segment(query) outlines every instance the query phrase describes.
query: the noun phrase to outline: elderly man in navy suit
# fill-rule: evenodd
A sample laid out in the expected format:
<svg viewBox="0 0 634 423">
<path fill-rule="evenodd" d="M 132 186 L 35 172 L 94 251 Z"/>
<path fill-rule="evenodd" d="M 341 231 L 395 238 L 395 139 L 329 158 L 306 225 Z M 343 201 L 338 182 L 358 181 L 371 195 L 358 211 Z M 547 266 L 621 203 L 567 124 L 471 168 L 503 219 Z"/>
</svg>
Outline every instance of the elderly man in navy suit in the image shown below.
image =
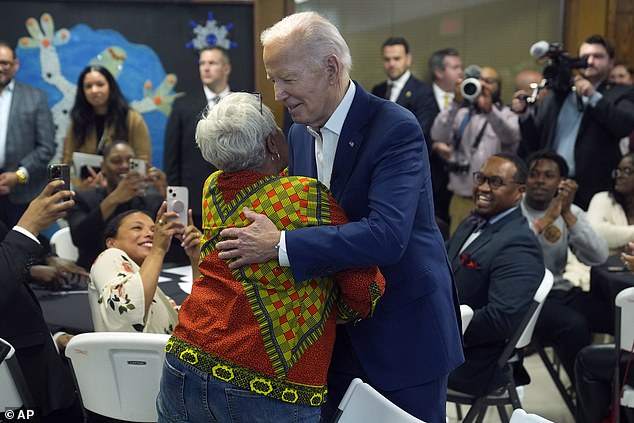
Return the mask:
<svg viewBox="0 0 634 423">
<path fill-rule="evenodd" d="M 38 89 L 15 81 L 14 77 L 19 68 L 19 61 L 13 48 L 6 42 L 0 40 L 0 219 L 9 227 L 14 225 L 27 207 L 29 203 L 41 190 L 47 179 L 47 165 L 53 156 L 56 148 L 54 124 L 45 93 Z"/>
<path fill-rule="evenodd" d="M 313 11 L 288 16 L 261 34 L 266 72 L 274 85 L 276 99 L 284 104 L 295 123 L 289 132 L 290 174 L 316 177 L 329 188 L 348 216 L 350 223 L 336 227 L 323 227 L 281 232 L 264 216 L 245 209 L 245 215 L 254 222 L 246 228 L 228 228 L 220 234 L 227 239 L 217 244 L 221 258 L 232 259 L 231 268 L 278 258 L 282 264 L 290 265 L 298 281 L 351 268 L 378 264 L 387 281 L 386 294 L 379 303 L 373 317 L 350 325 L 339 325 L 328 381 L 329 397 L 321 416 L 328 422 L 353 377 L 360 377 L 371 384 L 399 407 L 428 422 L 444 422 L 448 373 L 463 361 L 458 318 L 458 301 L 442 238 L 434 219 L 428 158 L 424 137 L 416 118 L 407 110 L 389 101 L 371 95 L 349 77 L 351 59 L 348 46 L 336 27 Z"/>
</svg>

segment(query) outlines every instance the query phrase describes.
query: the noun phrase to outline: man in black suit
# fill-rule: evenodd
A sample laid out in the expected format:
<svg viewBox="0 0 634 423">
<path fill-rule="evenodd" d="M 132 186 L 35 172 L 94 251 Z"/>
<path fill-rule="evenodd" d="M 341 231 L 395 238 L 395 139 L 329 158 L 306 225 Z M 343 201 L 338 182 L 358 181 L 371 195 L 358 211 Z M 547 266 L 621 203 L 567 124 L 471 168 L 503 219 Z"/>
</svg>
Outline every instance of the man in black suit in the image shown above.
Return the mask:
<svg viewBox="0 0 634 423">
<path fill-rule="evenodd" d="M 542 251 L 519 206 L 525 188 L 527 173 L 525 164 L 518 157 L 500 152 L 488 159 L 478 172 L 474 173 L 474 214 L 462 222 L 448 242 L 448 255 L 454 273 L 460 301 L 474 309 L 474 316 L 464 335 L 465 363 L 450 373 L 448 386 L 453 389 L 479 396 L 489 393 L 503 385 L 504 379 L 496 362 L 510 337 L 516 330 L 527 312 L 545 271 Z"/>
<path fill-rule="evenodd" d="M 594 35 L 584 40 L 579 49 L 579 56 L 587 59 L 588 67 L 584 69 L 569 84 L 554 84 L 539 105 L 535 114 L 526 109 L 520 119 L 520 128 L 522 132 L 522 140 L 519 151 L 521 155 L 526 156 L 535 151 L 545 149 L 552 149 L 565 158 L 570 170 L 570 176 L 578 182 L 579 188 L 575 197 L 575 203 L 585 210 L 593 195 L 600 191 L 607 191 L 613 184 L 611 172 L 616 166 L 621 156 L 619 145 L 620 139 L 629 135 L 634 128 L 634 88 L 609 84 L 608 77 L 613 65 L 614 49 L 606 39 L 598 35 Z"/>
<path fill-rule="evenodd" d="M 462 63 L 458 51 L 452 48 L 446 48 L 435 51 L 429 58 L 428 65 L 432 83 L 432 92 L 434 99 L 434 108 L 432 122 L 439 113 L 450 106 L 454 98 L 456 85 L 463 77 Z M 449 180 L 445 161 L 433 148 L 433 140 L 429 137 L 426 139 L 429 153 L 434 203 L 437 216 L 445 222 L 450 225 L 449 206 L 452 194 L 447 187 Z"/>
<path fill-rule="evenodd" d="M 372 90 L 372 94 L 395 102 L 411 111 L 416 117 L 423 130 L 426 140 L 428 140 L 433 120 L 436 114 L 431 88 L 423 82 L 413 76 L 410 70 L 412 59 L 408 42 L 402 37 L 390 37 L 383 43 L 382 52 L 384 68 L 388 79 L 377 85 Z"/>
<path fill-rule="evenodd" d="M 189 192 L 189 206 L 192 210 L 194 223 L 197 227 L 201 227 L 202 219 L 202 195 L 203 185 L 208 176 L 216 170 L 211 164 L 204 160 L 195 142 L 195 132 L 197 124 L 205 110 L 212 107 L 231 91 L 227 82 L 232 69 L 227 51 L 219 46 L 211 46 L 203 49 L 199 52 L 199 69 L 202 89 L 188 95 L 175 101 L 166 127 L 164 153 L 164 166 L 169 185 L 186 186 Z"/>
<path fill-rule="evenodd" d="M 57 352 L 37 299 L 26 281 L 27 270 L 30 264 L 40 259 L 42 247 L 35 236 L 58 219 L 64 217 L 68 209 L 73 206 L 72 191 L 59 191 L 64 184 L 60 179 L 49 183 L 39 195 L 30 204 L 14 228 L 10 230 L 0 245 L 0 272 L 2 276 L 2 289 L 3 293 L 0 297 L 0 337 L 9 342 L 15 349 L 19 364 L 36 406 L 36 417 L 45 422 L 61 421 L 68 422 L 81 421 L 80 414 L 75 413 L 76 398 L 74 385 L 70 371 Z"/>
</svg>

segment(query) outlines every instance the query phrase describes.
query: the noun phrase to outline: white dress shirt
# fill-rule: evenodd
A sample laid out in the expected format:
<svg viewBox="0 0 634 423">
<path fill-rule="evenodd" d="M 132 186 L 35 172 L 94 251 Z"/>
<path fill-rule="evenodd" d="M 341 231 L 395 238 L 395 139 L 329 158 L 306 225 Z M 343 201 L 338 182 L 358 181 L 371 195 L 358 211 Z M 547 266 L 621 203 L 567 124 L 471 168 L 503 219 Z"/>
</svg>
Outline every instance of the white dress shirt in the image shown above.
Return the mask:
<svg viewBox="0 0 634 423">
<path fill-rule="evenodd" d="M 203 85 L 204 92 L 207 100 L 208 106 L 210 108 L 211 108 L 217 104 L 219 100 L 220 100 L 230 93 L 230 88 L 227 84 L 227 86 L 224 90 L 219 93 L 215 93 L 209 88 L 205 85 Z M 216 101 L 216 97 L 220 97 L 218 101 Z"/>
<path fill-rule="evenodd" d="M 15 80 L 11 80 L 7 86 L 0 92 L 0 168 L 3 168 L 5 164 L 6 150 L 6 140 L 8 129 L 9 116 L 13 93 L 15 86 Z"/>
<path fill-rule="evenodd" d="M 455 92 L 447 92 L 441 89 L 437 84 L 433 83 L 432 86 L 436 102 L 438 106 L 440 111 L 449 106 L 453 100 L 455 96 Z M 447 101 L 444 99 L 447 98 Z"/>
<path fill-rule="evenodd" d="M 387 83 L 392 85 L 389 101 L 396 102 L 404 86 L 411 76 L 411 73 L 408 69 L 402 76 L 395 80 L 388 80 Z"/>
<path fill-rule="evenodd" d="M 307 127 L 308 131 L 313 137 L 315 141 L 315 155 L 318 179 L 321 183 L 330 189 L 330 182 L 339 138 L 341 134 L 342 128 L 354 98 L 356 91 L 356 86 L 351 80 L 349 86 L 343 98 L 325 125 L 321 128 L 316 128 Z M 281 266 L 290 266 L 290 262 L 288 256 L 285 241 L 285 231 L 282 231 L 278 250 L 278 258 Z"/>
</svg>

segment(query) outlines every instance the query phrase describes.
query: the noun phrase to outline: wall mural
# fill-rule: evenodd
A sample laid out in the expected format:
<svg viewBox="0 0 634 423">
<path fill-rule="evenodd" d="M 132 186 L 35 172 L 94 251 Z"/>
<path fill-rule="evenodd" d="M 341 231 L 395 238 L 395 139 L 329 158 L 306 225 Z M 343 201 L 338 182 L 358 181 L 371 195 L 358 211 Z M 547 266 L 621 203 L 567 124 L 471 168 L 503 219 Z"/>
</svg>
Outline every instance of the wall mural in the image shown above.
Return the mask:
<svg viewBox="0 0 634 423">
<path fill-rule="evenodd" d="M 84 24 L 78 24 L 70 29 L 62 28 L 56 30 L 53 17 L 48 13 L 43 13 L 39 20 L 29 17 L 24 24 L 29 35 L 18 39 L 16 53 L 20 61 L 20 72 L 16 78 L 41 88 L 47 93 L 56 129 L 57 152 L 54 161 L 60 158 L 70 119 L 70 113 L 76 93 L 76 81 L 83 68 L 90 64 L 98 64 L 105 67 L 111 72 L 133 108 L 142 114 L 149 128 L 154 152 L 160 149 L 154 146 L 159 142 L 162 151 L 163 135 L 174 99 L 184 94 L 173 91 L 178 77 L 173 73 L 166 73 L 158 55 L 147 45 L 130 43 L 120 32 L 107 29 L 96 30 Z M 234 25 L 219 26 L 210 11 L 204 26 L 191 22 L 193 37 L 185 46 L 199 50 L 208 45 L 219 45 L 229 49 L 237 47 L 237 43 L 229 39 L 229 31 Z M 159 165 L 161 157 L 154 153 L 154 164 Z"/>
</svg>

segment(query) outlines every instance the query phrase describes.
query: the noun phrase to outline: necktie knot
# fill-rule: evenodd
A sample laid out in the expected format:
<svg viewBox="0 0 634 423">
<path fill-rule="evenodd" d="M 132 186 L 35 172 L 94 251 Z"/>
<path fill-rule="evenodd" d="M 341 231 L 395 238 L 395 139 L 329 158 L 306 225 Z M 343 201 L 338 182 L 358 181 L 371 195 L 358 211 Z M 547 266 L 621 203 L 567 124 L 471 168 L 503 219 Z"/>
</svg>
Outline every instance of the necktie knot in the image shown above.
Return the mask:
<svg viewBox="0 0 634 423">
<path fill-rule="evenodd" d="M 443 99 L 443 109 L 445 109 L 449 106 L 450 98 L 449 94 L 445 93 Z"/>
<path fill-rule="evenodd" d="M 221 98 L 218 94 L 217 96 L 213 97 L 211 101 L 213 105 L 217 105 L 220 102 Z"/>
<path fill-rule="evenodd" d="M 476 232 L 482 230 L 488 223 L 488 219 L 474 212 L 470 212 L 472 213 L 466 218 L 467 222 L 474 226 L 473 232 Z"/>
</svg>

